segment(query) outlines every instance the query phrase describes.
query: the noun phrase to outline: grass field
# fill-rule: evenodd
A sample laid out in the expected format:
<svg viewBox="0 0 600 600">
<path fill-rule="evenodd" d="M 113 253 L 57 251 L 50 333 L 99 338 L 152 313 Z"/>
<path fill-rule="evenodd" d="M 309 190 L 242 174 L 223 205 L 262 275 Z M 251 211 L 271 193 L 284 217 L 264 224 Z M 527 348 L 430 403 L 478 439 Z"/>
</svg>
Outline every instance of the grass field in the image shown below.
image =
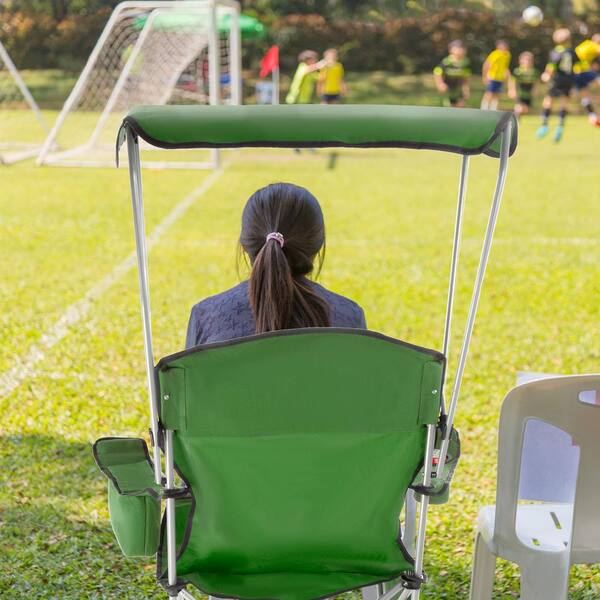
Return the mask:
<svg viewBox="0 0 600 600">
<path fill-rule="evenodd" d="M 164 598 L 154 581 L 152 564 L 122 558 L 109 528 L 104 480 L 93 464 L 90 442 L 104 435 L 143 435 L 148 426 L 136 274 L 129 259 L 133 245 L 127 170 L 37 168 L 28 163 L 1 169 L 0 226 L 2 296 L 0 300 L 0 436 L 0 557 L 0 597 L 9 599 Z M 532 139 L 537 119 L 523 122 L 520 147 L 513 159 L 466 373 L 457 424 L 463 437 L 463 454 L 449 506 L 431 509 L 426 569 L 431 579 L 423 598 L 441 600 L 467 597 L 474 519 L 481 504 L 494 502 L 497 416 L 500 404 L 519 370 L 576 373 L 599 371 L 600 223 L 598 216 L 598 131 L 574 117 L 560 146 Z M 236 239 L 243 202 L 254 189 L 273 180 L 289 180 L 309 187 L 322 202 L 328 229 L 327 257 L 321 279 L 324 284 L 357 300 L 365 309 L 370 328 L 418 344 L 440 348 L 459 157 L 430 152 L 386 151 L 342 151 L 335 171 L 326 170 L 327 151 L 296 156 L 291 151 L 229 152 L 224 172 L 156 242 L 150 255 L 156 357 L 182 349 L 190 305 L 236 283 Z M 455 324 L 464 320 L 497 165 L 489 158 L 472 159 Z M 152 232 L 176 204 L 212 176 L 207 172 L 147 171 L 145 177 L 147 229 Z M 572 571 L 572 599 L 589 600 L 600 598 L 600 569 L 578 568 Z M 499 561 L 495 599 L 518 597 L 517 570 Z M 458 329 L 452 347 L 458 350 Z"/>
<path fill-rule="evenodd" d="M 382 71 L 372 72 L 351 72 L 347 74 L 349 94 L 346 100 L 350 103 L 397 103 L 423 105 L 440 105 L 440 99 L 431 74 L 400 75 L 395 73 Z M 42 109 L 59 110 L 76 81 L 75 74 L 57 70 L 27 70 L 22 72 L 23 78 Z M 478 107 L 483 93 L 483 83 L 479 76 L 473 75 L 471 79 L 471 96 L 468 102 L 469 106 Z M 256 81 L 255 73 L 247 72 L 244 76 L 244 89 L 245 103 L 255 102 L 254 93 Z M 540 84 L 534 88 L 534 101 L 538 107 L 546 89 L 546 85 Z M 281 80 L 281 100 L 285 98 L 290 82 L 289 74 L 283 73 Z M 512 106 L 512 101 L 505 96 L 501 102 L 501 107 L 507 109 Z M 597 104 L 600 100 L 600 94 L 597 87 L 593 91 Z M 580 110 L 574 100 L 572 110 L 576 112 Z"/>
</svg>

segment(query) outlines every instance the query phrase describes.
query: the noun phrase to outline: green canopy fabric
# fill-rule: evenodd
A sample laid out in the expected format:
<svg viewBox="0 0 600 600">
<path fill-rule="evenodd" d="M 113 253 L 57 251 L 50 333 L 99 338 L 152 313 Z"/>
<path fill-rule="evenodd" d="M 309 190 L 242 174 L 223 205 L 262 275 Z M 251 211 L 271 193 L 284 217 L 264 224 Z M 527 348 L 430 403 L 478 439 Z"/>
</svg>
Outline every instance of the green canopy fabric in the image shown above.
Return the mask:
<svg viewBox="0 0 600 600">
<path fill-rule="evenodd" d="M 154 31 L 195 31 L 203 25 L 208 24 L 208 13 L 201 13 L 197 11 L 186 13 L 178 11 L 174 11 L 168 9 L 159 9 L 151 24 Z M 248 15 L 239 14 L 239 22 L 240 32 L 243 39 L 251 39 L 263 37 L 265 34 L 265 27 L 260 21 Z M 218 16 L 217 23 L 217 28 L 220 33 L 225 33 L 230 31 L 231 25 L 231 14 L 223 14 Z M 143 14 L 135 19 L 133 25 L 136 30 L 142 30 L 151 14 Z"/>
<path fill-rule="evenodd" d="M 515 151 L 517 143 L 517 124 L 513 112 L 483 111 L 476 109 L 383 105 L 331 105 L 225 106 L 164 106 L 142 106 L 132 109 L 122 123 L 152 145 L 163 148 L 290 147 L 390 147 L 439 150 L 468 155 L 483 154 L 494 157 L 499 157 L 501 133 L 513 122 L 510 154 Z"/>
</svg>

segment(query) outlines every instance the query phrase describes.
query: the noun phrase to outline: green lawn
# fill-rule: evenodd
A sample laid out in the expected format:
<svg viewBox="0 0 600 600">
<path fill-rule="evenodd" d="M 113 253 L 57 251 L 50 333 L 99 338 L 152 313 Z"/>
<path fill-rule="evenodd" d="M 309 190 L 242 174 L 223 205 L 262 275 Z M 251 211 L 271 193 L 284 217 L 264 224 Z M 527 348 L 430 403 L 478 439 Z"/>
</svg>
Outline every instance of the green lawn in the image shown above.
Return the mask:
<svg viewBox="0 0 600 600">
<path fill-rule="evenodd" d="M 136 272 L 128 270 L 84 305 L 83 318 L 71 326 L 55 329 L 55 322 L 131 253 L 133 248 L 127 170 L 37 168 L 28 163 L 0 169 L 0 281 L 0 373 L 22 373 L 32 343 L 43 349 L 43 356 L 26 371 L 19 386 L 6 396 L 0 389 L 0 472 L 0 531 L 1 545 L 0 596 L 8 599 L 165 598 L 154 583 L 152 564 L 122 558 L 109 528 L 104 481 L 92 461 L 91 442 L 104 435 L 145 435 L 148 423 Z M 441 600 L 467 597 L 474 519 L 481 504 L 494 502 L 497 416 L 500 404 L 519 370 L 576 373 L 599 371 L 600 222 L 598 218 L 598 147 L 600 131 L 573 117 L 561 145 L 533 140 L 537 118 L 524 121 L 517 153 L 513 159 L 465 377 L 457 424 L 463 436 L 463 454 L 449 506 L 431 509 L 426 569 L 431 579 L 423 598 Z M 156 357 L 181 350 L 191 304 L 236 283 L 236 239 L 242 207 L 250 192 L 272 180 L 289 180 L 309 187 L 322 202 L 328 229 L 328 249 L 321 282 L 363 304 L 371 328 L 417 344 L 440 348 L 459 162 L 459 157 L 422 151 L 342 151 L 335 171 L 326 170 L 327 151 L 297 156 L 290 151 L 229 152 L 225 173 L 163 236 L 150 253 L 150 264 Z M 497 164 L 489 158 L 472 159 L 455 325 L 465 316 Z M 145 182 L 148 231 L 154 228 L 178 201 L 201 184 L 208 172 L 147 171 Z M 573 570 L 571 598 L 591 600 L 600 596 L 600 569 L 580 568 Z M 495 599 L 518 597 L 517 570 L 500 561 Z M 59 332 L 48 350 L 47 331 Z M 460 336 L 457 329 L 452 348 L 457 351 Z"/>
<path fill-rule="evenodd" d="M 431 74 L 404 75 L 383 71 L 373 72 L 351 72 L 347 74 L 349 94 L 346 102 L 353 103 L 394 103 L 428 105 L 439 105 L 441 101 Z M 57 70 L 22 71 L 23 78 L 41 108 L 55 110 L 60 108 L 76 81 L 76 75 Z M 471 78 L 471 97 L 469 101 L 470 106 L 478 107 L 483 93 L 483 84 L 479 76 L 475 75 Z M 247 71 L 244 75 L 244 94 L 246 103 L 254 102 L 254 91 L 257 74 Z M 283 102 L 290 82 L 289 74 L 283 73 L 281 80 L 281 97 Z M 546 85 L 538 84 L 534 90 L 535 101 L 539 107 Z M 502 101 L 502 106 L 508 109 L 513 103 L 505 95 Z M 575 112 L 580 110 L 575 100 L 572 105 Z M 599 103 L 600 99 L 597 87 L 594 91 Z"/>
</svg>

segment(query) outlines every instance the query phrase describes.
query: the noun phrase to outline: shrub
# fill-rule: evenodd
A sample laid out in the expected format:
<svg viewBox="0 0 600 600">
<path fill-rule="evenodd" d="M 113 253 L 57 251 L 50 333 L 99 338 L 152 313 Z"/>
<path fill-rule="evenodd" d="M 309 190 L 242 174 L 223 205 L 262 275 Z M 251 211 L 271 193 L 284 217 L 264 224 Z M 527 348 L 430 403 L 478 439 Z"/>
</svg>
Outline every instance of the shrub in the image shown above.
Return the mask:
<svg viewBox="0 0 600 600">
<path fill-rule="evenodd" d="M 539 27 L 530 27 L 516 19 L 506 21 L 498 19 L 493 12 L 454 8 L 431 14 L 389 19 L 382 21 L 354 21 L 344 20 L 328 21 L 320 15 L 290 15 L 276 19 L 270 31 L 271 41 L 280 45 L 283 71 L 290 72 L 295 68 L 297 54 L 308 47 L 320 52 L 331 46 L 338 48 L 341 59 L 348 70 L 359 71 L 384 70 L 410 74 L 430 71 L 447 52 L 447 45 L 452 39 L 462 38 L 469 47 L 469 54 L 475 69 L 479 69 L 487 54 L 493 49 L 495 40 L 501 37 L 509 41 L 514 56 L 524 50 L 532 50 L 541 68 L 552 45 L 551 35 L 558 22 L 548 19 Z M 576 33 L 578 24 L 573 22 L 572 28 Z M 590 25 L 600 25 L 591 19 Z"/>
</svg>

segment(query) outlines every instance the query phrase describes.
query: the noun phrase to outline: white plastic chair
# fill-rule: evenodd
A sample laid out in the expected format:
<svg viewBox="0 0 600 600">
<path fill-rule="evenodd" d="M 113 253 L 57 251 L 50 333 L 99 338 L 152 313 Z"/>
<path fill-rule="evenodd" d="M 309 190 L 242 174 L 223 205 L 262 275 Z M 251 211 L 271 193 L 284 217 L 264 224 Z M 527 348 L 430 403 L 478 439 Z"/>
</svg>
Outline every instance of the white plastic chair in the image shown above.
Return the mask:
<svg viewBox="0 0 600 600">
<path fill-rule="evenodd" d="M 600 404 L 600 375 L 558 377 L 534 381 L 517 387 L 510 391 L 504 400 L 500 416 L 497 491 L 496 506 L 487 506 L 481 510 L 478 518 L 470 596 L 471 600 L 490 600 L 492 596 L 497 555 L 515 563 L 521 568 L 521 600 L 567 600 L 569 565 L 600 563 Z M 574 504 L 560 503 L 519 504 L 519 483 L 524 434 L 527 422 L 533 419 L 540 420 L 559 428 L 572 436 L 580 451 Z"/>
</svg>

